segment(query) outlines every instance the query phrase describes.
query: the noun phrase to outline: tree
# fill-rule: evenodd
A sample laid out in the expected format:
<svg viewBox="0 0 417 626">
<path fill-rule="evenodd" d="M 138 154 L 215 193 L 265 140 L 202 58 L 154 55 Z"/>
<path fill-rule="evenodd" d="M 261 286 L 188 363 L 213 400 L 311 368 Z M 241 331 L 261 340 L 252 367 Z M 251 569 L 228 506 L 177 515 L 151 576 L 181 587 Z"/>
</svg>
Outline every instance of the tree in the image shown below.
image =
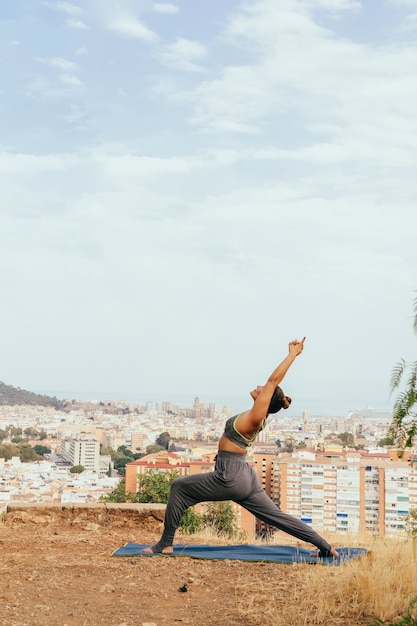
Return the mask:
<svg viewBox="0 0 417 626">
<path fill-rule="evenodd" d="M 400 451 L 403 452 L 405 448 L 411 447 L 414 439 L 417 433 L 417 413 L 414 408 L 417 403 L 417 361 L 407 363 L 404 359 L 401 359 L 397 365 L 393 368 L 391 379 L 391 392 L 399 388 L 406 371 L 408 371 L 408 377 L 405 383 L 405 389 L 400 392 L 394 404 L 392 419 L 388 435 L 393 437 L 397 444 Z M 413 304 L 413 311 L 414 315 L 413 326 L 413 330 L 417 335 L 417 297 Z"/>
<path fill-rule="evenodd" d="M 285 450 L 286 452 L 291 453 L 294 451 L 294 439 L 290 437 L 287 437 L 284 444 Z"/>
<path fill-rule="evenodd" d="M 40 433 L 36 428 L 32 427 L 26 427 L 23 432 L 27 438 L 34 439 L 40 438 L 39 437 Z"/>
<path fill-rule="evenodd" d="M 0 429 L 0 442 L 7 438 L 8 436 L 8 432 L 6 430 L 2 429 Z"/>
<path fill-rule="evenodd" d="M 74 474 L 78 474 L 82 473 L 85 469 L 84 466 L 80 465 L 76 465 L 76 466 L 71 467 L 69 471 Z"/>
<path fill-rule="evenodd" d="M 121 453 L 120 454 L 125 457 L 129 457 L 133 458 L 133 454 L 131 450 L 125 445 L 122 445 L 117 448 L 117 453 Z"/>
<path fill-rule="evenodd" d="M 296 449 L 305 449 L 307 447 L 306 444 L 306 440 L 301 440 L 303 441 L 299 441 L 296 446 Z"/>
<path fill-rule="evenodd" d="M 42 459 L 42 457 L 36 453 L 36 451 L 28 444 L 24 444 L 20 446 L 19 455 L 21 461 L 24 462 L 29 462 L 38 460 Z"/>
<path fill-rule="evenodd" d="M 138 491 L 134 493 L 125 491 L 125 480 L 121 481 L 117 487 L 110 493 L 100 497 L 100 502 L 122 503 L 126 502 L 137 503 L 167 503 L 171 484 L 179 475 L 178 470 L 166 471 L 155 471 L 149 470 L 138 476 Z M 230 537 L 234 537 L 238 531 L 231 503 L 227 502 L 211 502 L 206 504 L 206 513 L 196 513 L 193 507 L 188 508 L 184 514 L 180 524 L 181 531 L 187 534 L 193 534 L 206 527 L 215 532 Z"/>
<path fill-rule="evenodd" d="M 33 448 L 36 453 L 37 454 L 41 456 L 51 453 L 51 449 L 45 446 L 38 444 L 33 447 Z"/>
<path fill-rule="evenodd" d="M 354 438 L 353 434 L 348 432 L 344 432 L 339 435 L 339 439 L 343 446 L 348 447 L 353 447 L 354 445 Z"/>
<path fill-rule="evenodd" d="M 150 444 L 150 445 L 146 447 L 146 454 L 152 454 L 156 452 L 158 452 L 162 450 L 165 450 L 165 448 L 159 445 L 155 444 Z"/>
<path fill-rule="evenodd" d="M 412 509 L 406 517 L 405 522 L 406 530 L 409 536 L 415 541 L 417 540 L 417 509 Z"/>
<path fill-rule="evenodd" d="M 382 447 L 389 446 L 393 446 L 394 444 L 395 443 L 393 438 L 388 436 L 384 436 L 386 437 L 380 439 L 377 444 L 378 446 Z"/>
<path fill-rule="evenodd" d="M 156 438 L 155 443 L 160 446 L 166 450 L 170 449 L 169 448 L 169 443 L 171 438 L 169 433 L 167 432 L 163 432 Z"/>
<path fill-rule="evenodd" d="M 19 450 L 18 446 L 12 445 L 0 444 L 0 458 L 4 458 L 6 462 L 7 461 L 11 459 L 11 458 L 15 456 L 19 456 Z"/>
<path fill-rule="evenodd" d="M 131 463 L 134 459 L 130 456 L 121 456 L 123 457 L 119 457 L 114 460 L 114 467 L 117 472 L 122 476 L 125 476 L 126 471 L 125 468 L 126 464 Z"/>
<path fill-rule="evenodd" d="M 167 503 L 171 484 L 179 475 L 178 471 L 174 470 L 170 471 L 157 471 L 147 470 L 145 473 L 138 476 L 138 489 L 136 493 L 129 492 L 125 492 L 125 480 L 122 480 L 116 488 L 109 494 L 101 498 L 101 501 L 114 502 L 151 503 Z"/>
<path fill-rule="evenodd" d="M 135 500 L 135 494 L 130 492 L 126 492 L 125 487 L 125 480 L 122 480 L 118 485 L 110 494 L 104 495 L 100 497 L 100 501 L 103 502 L 117 503 L 134 502 Z"/>
<path fill-rule="evenodd" d="M 229 501 L 221 501 L 219 502 L 209 502 L 206 506 L 206 512 L 203 516 L 203 522 L 204 526 L 209 527 L 218 534 L 224 534 L 231 538 L 237 534 L 238 529 L 235 523 L 235 518 L 232 507 Z"/>
<path fill-rule="evenodd" d="M 109 447 L 103 447 L 101 444 L 100 447 L 100 454 L 103 455 L 111 456 L 111 457 L 113 461 L 116 457 L 117 459 L 117 453 L 113 448 Z"/>
<path fill-rule="evenodd" d="M 180 476 L 177 470 L 167 471 L 156 471 L 148 470 L 144 473 L 139 475 L 138 478 L 137 502 L 148 503 L 166 503 L 168 500 L 171 482 Z"/>
<path fill-rule="evenodd" d="M 194 507 L 189 507 L 185 512 L 181 520 L 180 524 L 180 528 L 183 533 L 191 535 L 196 533 L 203 527 L 204 523 L 204 515 L 195 511 Z"/>
</svg>

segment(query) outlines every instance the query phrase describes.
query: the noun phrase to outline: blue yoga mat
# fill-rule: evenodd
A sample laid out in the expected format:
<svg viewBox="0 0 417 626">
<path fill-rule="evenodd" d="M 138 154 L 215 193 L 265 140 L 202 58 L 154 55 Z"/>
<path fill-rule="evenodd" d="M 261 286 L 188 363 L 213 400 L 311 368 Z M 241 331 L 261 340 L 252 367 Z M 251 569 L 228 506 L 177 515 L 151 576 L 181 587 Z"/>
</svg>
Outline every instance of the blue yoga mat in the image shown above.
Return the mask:
<svg viewBox="0 0 417 626">
<path fill-rule="evenodd" d="M 324 558 L 317 558 L 309 556 L 314 553 L 314 549 L 307 549 L 290 546 L 258 545 L 243 544 L 239 545 L 211 546 L 207 545 L 174 545 L 174 555 L 163 556 L 155 555 L 160 558 L 169 558 L 183 556 L 200 559 L 219 560 L 232 560 L 285 563 L 322 563 L 335 566 L 340 565 L 348 561 L 363 556 L 369 552 L 364 548 L 336 548 L 339 553 L 339 558 L 328 557 Z M 140 556 L 144 558 L 151 558 L 146 555 L 142 555 L 140 551 L 150 545 L 129 542 L 113 552 L 112 556 Z"/>
</svg>

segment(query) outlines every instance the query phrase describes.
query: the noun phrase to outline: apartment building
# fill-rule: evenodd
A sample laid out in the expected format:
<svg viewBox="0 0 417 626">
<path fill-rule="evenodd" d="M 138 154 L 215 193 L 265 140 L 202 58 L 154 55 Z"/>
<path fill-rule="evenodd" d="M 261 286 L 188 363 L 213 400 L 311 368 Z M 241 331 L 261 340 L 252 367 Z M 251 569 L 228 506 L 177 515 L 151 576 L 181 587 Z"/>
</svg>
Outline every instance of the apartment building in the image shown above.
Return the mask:
<svg viewBox="0 0 417 626">
<path fill-rule="evenodd" d="M 371 454 L 352 451 L 339 455 L 328 456 L 310 451 L 300 451 L 293 454 L 281 454 L 272 463 L 272 499 L 279 504 L 281 509 L 313 526 L 319 532 L 323 531 L 355 534 L 361 531 L 390 536 L 403 533 L 405 526 L 405 517 L 413 509 L 417 509 L 417 462 L 396 460 L 387 453 Z"/>
<path fill-rule="evenodd" d="M 100 443 L 95 439 L 91 437 L 82 437 L 75 439 L 67 439 L 62 442 L 62 455 L 71 462 L 73 466 L 79 465 L 83 466 L 86 470 L 92 470 L 98 474 L 100 473 Z"/>
<path fill-rule="evenodd" d="M 145 450 L 147 446 L 151 443 L 147 434 L 140 432 L 131 432 L 131 449 L 134 453 L 139 450 Z"/>
<path fill-rule="evenodd" d="M 274 502 L 279 507 L 279 491 L 275 482 L 274 463 L 276 459 L 276 445 L 275 447 L 275 451 L 262 450 L 254 451 L 251 457 L 260 482 L 262 487 L 267 494 Z M 272 531 L 272 527 L 261 520 L 256 519 L 256 532 L 262 535 Z"/>
<path fill-rule="evenodd" d="M 412 510 L 417 508 L 417 461 L 398 460 L 395 453 L 383 451 L 372 454 L 362 451 L 337 451 L 317 452 L 310 450 L 301 450 L 291 454 L 286 453 L 278 455 L 268 450 L 256 450 L 250 460 L 257 472 L 261 485 L 274 502 L 284 511 L 304 521 L 318 531 L 340 534 L 366 532 L 390 536 L 404 533 L 406 515 Z M 197 460 L 191 456 L 181 456 L 177 453 L 162 452 L 147 456 L 126 466 L 126 491 L 137 491 L 137 475 L 147 470 L 162 471 L 177 469 L 180 475 L 184 476 L 213 470 L 215 452 L 204 454 Z M 250 533 L 265 533 L 273 529 L 233 503 L 237 525 Z M 204 511 L 204 504 L 196 506 L 196 510 Z"/>
</svg>

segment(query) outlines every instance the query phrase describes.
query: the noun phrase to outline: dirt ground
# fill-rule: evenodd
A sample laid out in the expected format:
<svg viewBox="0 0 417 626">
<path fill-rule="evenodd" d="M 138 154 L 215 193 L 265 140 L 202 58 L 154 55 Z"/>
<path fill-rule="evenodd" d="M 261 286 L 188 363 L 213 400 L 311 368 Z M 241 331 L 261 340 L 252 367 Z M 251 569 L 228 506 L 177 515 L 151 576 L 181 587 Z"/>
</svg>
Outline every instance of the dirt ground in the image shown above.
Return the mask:
<svg viewBox="0 0 417 626">
<path fill-rule="evenodd" d="M 249 591 L 255 598 L 262 580 L 276 579 L 276 594 L 273 605 L 285 614 L 285 604 L 291 600 L 291 590 L 302 583 L 303 565 L 253 563 L 234 561 L 206 561 L 186 558 L 112 557 L 112 552 L 127 542 L 152 543 L 158 538 L 162 525 L 163 511 L 138 513 L 121 510 L 116 511 L 62 508 L 58 506 L 50 509 L 20 509 L 10 511 L 0 524 L 0 624 L 6 626 L 134 626 L 174 626 L 178 624 L 213 626 L 252 626 L 272 621 L 266 604 L 250 615 L 244 610 Z M 245 599 L 239 592 L 243 584 L 245 589 Z M 354 622 L 344 622 L 343 626 L 353 626 Z"/>
</svg>

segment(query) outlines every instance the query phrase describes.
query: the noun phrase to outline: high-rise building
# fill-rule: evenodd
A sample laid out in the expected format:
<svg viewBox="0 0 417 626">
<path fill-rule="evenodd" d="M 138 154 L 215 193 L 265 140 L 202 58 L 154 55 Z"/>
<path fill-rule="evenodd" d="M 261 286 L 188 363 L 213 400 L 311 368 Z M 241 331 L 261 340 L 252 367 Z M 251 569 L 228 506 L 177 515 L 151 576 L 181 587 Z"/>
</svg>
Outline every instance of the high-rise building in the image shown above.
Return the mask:
<svg viewBox="0 0 417 626">
<path fill-rule="evenodd" d="M 356 533 L 363 531 L 392 536 L 403 532 L 405 527 L 405 518 L 411 510 L 417 508 L 417 462 L 394 460 L 387 452 L 374 455 L 353 451 L 331 456 L 303 450 L 293 454 L 282 454 L 273 462 L 273 498 L 279 505 L 282 510 L 312 525 L 315 530 L 342 533 Z"/>
<path fill-rule="evenodd" d="M 135 454 L 138 450 L 143 451 L 150 443 L 148 435 L 141 432 L 131 432 L 131 451 Z"/>
<path fill-rule="evenodd" d="M 196 396 L 194 400 L 193 407 L 193 415 L 191 415 L 195 418 L 197 418 L 201 417 L 201 406 L 200 401 L 198 396 Z"/>
<path fill-rule="evenodd" d="M 89 437 L 82 437 L 75 439 L 68 439 L 62 442 L 62 455 L 71 462 L 73 466 L 80 465 L 86 469 L 95 471 L 98 475 L 100 472 L 100 444 L 96 439 Z"/>
</svg>

